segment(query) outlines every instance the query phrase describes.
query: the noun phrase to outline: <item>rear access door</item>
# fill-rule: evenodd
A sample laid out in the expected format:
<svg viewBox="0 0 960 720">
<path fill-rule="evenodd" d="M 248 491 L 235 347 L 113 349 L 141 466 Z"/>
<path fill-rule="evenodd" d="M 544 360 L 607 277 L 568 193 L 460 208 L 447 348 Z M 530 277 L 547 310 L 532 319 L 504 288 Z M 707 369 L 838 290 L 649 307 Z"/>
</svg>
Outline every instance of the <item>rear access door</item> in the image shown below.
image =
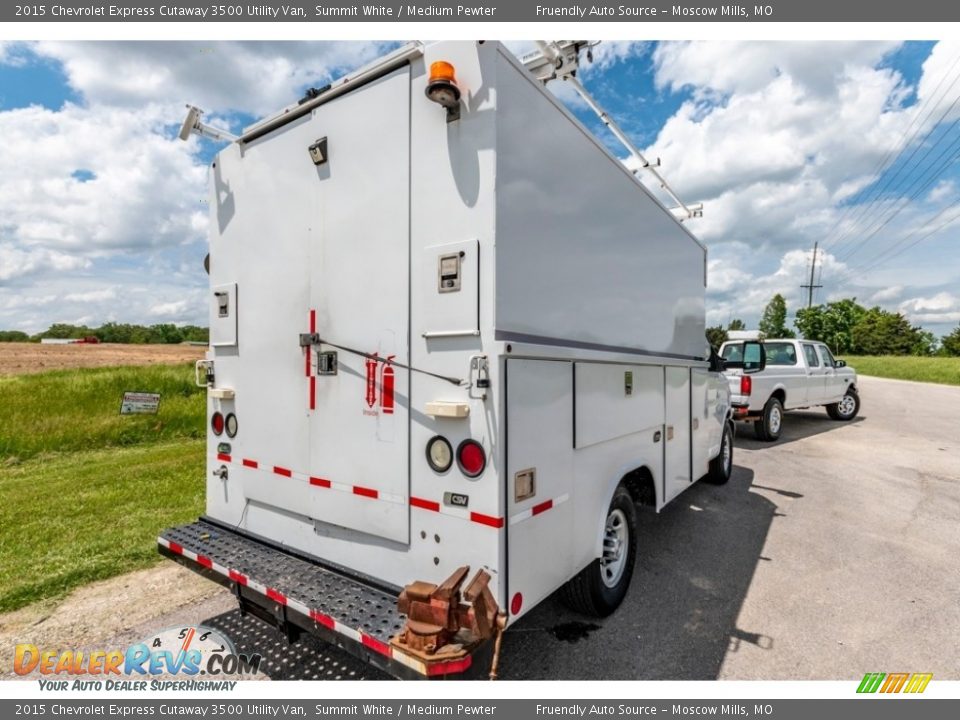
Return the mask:
<svg viewBox="0 0 960 720">
<path fill-rule="evenodd" d="M 409 371 L 389 363 L 409 364 L 409 119 L 410 69 L 405 67 L 316 109 L 311 123 L 317 141 L 325 145 L 326 159 L 315 167 L 316 203 L 309 254 L 310 304 L 304 311 L 304 322 L 326 342 L 310 349 L 307 408 L 310 426 L 310 483 L 318 490 L 310 495 L 310 514 L 318 523 L 317 532 L 342 528 L 405 543 L 409 537 Z"/>
</svg>

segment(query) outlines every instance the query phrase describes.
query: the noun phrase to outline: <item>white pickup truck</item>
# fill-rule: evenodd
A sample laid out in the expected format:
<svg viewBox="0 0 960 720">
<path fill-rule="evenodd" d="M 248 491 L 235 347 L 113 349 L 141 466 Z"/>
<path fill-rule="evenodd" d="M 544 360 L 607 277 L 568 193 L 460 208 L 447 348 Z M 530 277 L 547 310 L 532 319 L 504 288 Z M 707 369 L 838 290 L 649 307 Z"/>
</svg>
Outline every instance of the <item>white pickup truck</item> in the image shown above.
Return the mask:
<svg viewBox="0 0 960 720">
<path fill-rule="evenodd" d="M 767 364 L 762 371 L 750 373 L 734 367 L 724 371 L 729 381 L 735 420 L 752 422 L 756 438 L 772 442 L 779 438 L 782 431 L 784 411 L 824 406 L 833 420 L 849 421 L 857 417 L 860 407 L 856 372 L 842 360 L 836 360 L 825 344 L 813 341 L 789 339 L 773 339 L 763 341 Z M 740 363 L 743 358 L 743 341 L 728 341 L 721 346 L 719 354 L 726 363 Z"/>
</svg>

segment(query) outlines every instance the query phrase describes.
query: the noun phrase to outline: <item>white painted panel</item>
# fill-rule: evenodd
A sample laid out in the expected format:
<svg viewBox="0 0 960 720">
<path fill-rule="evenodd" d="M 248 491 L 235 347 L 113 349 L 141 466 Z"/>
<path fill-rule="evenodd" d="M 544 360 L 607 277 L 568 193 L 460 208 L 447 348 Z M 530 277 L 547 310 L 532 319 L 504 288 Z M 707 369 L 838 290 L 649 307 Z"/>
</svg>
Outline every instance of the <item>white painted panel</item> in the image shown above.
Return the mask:
<svg viewBox="0 0 960 720">
<path fill-rule="evenodd" d="M 512 359 L 507 361 L 508 403 L 508 464 L 507 499 L 509 591 L 511 597 L 518 592 L 524 597 L 521 615 L 548 595 L 572 575 L 574 570 L 572 552 L 574 504 L 571 500 L 572 484 L 572 363 Z M 515 475 L 518 471 L 535 468 L 536 495 L 520 502 L 515 501 Z M 531 511 L 550 500 L 554 507 L 515 523 L 515 518 Z"/>
<path fill-rule="evenodd" d="M 448 336 L 469 336 L 478 334 L 479 328 L 478 306 L 479 300 L 479 245 L 476 239 L 427 247 L 423 252 L 421 262 L 420 287 L 419 291 L 423 300 L 425 336 L 429 338 Z M 458 289 L 440 289 L 439 264 L 441 259 L 458 262 L 459 268 Z"/>
<path fill-rule="evenodd" d="M 507 60 L 500 58 L 497 81 L 497 165 L 496 328 L 499 334 L 529 335 L 701 358 L 705 355 L 704 322 L 704 287 L 705 251 L 670 214 L 642 188 L 617 159 L 607 154 L 590 134 Z"/>
<path fill-rule="evenodd" d="M 594 363 L 577 363 L 575 383 L 576 391 L 576 448 L 582 448 L 650 428 L 660 426 L 663 422 L 663 368 L 658 366 L 641 366 Z M 627 395 L 628 372 L 632 391 Z"/>
<path fill-rule="evenodd" d="M 699 479 L 708 472 L 710 458 L 716 454 L 714 448 L 719 442 L 719 431 L 722 427 L 722 421 L 718 422 L 715 411 L 717 403 L 716 390 L 708 385 L 708 370 L 693 367 L 690 372 L 691 388 L 691 413 L 692 455 L 693 479 Z"/>
<path fill-rule="evenodd" d="M 214 286 L 211 291 L 210 306 L 210 342 L 213 347 L 229 347 L 237 345 L 238 308 L 237 283 L 227 283 Z"/>
<path fill-rule="evenodd" d="M 317 137 L 328 137 L 330 160 L 310 177 L 317 197 L 311 256 L 311 307 L 316 313 L 316 332 L 331 343 L 408 365 L 409 285 L 409 68 L 401 68 L 356 92 L 316 109 L 311 124 Z M 388 502 L 353 493 L 319 493 L 310 507 L 312 517 L 321 521 L 400 542 L 409 539 L 409 452 L 408 439 L 409 371 L 332 346 L 323 346 L 320 350 L 337 351 L 338 374 L 316 376 L 316 409 L 310 413 L 310 474 L 332 482 L 398 497 L 401 502 Z"/>
<path fill-rule="evenodd" d="M 665 372 L 665 431 L 664 435 L 665 449 L 664 477 L 665 485 L 664 497 L 667 502 L 691 484 L 690 386 L 690 369 L 686 367 L 666 367 Z"/>
</svg>

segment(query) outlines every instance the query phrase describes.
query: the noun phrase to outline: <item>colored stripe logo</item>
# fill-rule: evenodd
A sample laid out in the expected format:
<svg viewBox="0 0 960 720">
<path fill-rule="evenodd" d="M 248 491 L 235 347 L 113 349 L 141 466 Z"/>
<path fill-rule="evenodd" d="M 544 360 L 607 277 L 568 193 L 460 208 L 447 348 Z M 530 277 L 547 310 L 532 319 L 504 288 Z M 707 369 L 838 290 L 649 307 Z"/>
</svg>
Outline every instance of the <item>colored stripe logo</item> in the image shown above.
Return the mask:
<svg viewBox="0 0 960 720">
<path fill-rule="evenodd" d="M 868 694 L 879 693 L 883 694 L 910 693 L 914 694 L 923 693 L 933 676 L 933 673 L 866 673 L 856 691 L 861 694 Z"/>
</svg>

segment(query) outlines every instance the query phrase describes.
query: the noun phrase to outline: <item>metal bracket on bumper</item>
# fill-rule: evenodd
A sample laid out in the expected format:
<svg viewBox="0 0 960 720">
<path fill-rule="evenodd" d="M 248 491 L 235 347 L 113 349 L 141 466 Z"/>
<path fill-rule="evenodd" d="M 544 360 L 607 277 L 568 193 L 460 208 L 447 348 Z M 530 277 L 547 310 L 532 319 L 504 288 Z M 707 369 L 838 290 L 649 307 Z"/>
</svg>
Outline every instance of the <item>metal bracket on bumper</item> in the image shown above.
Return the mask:
<svg viewBox="0 0 960 720">
<path fill-rule="evenodd" d="M 238 598 L 241 610 L 277 627 L 292 641 L 302 632 L 308 632 L 347 651 L 396 677 L 412 679 L 485 676 L 492 653 L 492 643 L 482 643 L 475 652 L 448 661 L 429 662 L 392 644 L 390 639 L 405 627 L 406 617 L 397 608 L 399 588 L 379 587 L 371 580 L 354 577 L 342 569 L 325 566 L 317 561 L 271 545 L 268 541 L 206 519 L 163 531 L 157 539 L 159 553 L 226 587 Z"/>
</svg>

